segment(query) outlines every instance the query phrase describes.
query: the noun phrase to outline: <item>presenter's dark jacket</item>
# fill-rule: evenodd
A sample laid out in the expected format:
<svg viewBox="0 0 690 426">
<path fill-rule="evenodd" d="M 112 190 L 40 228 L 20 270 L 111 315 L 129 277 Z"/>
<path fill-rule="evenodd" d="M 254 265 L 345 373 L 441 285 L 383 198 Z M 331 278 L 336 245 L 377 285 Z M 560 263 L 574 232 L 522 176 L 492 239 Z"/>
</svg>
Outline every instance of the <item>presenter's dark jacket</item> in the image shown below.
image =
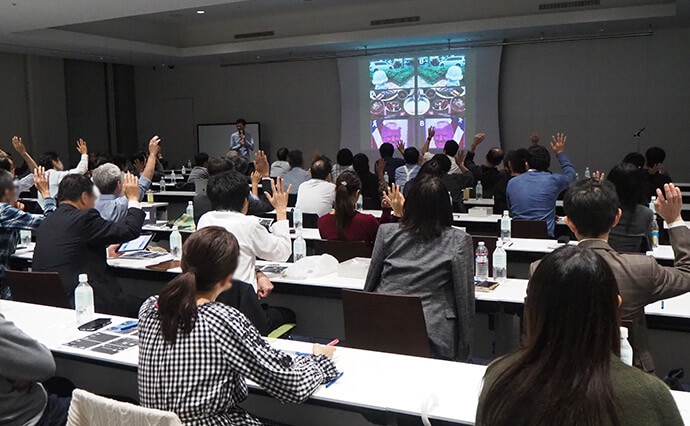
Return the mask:
<svg viewBox="0 0 690 426">
<path fill-rule="evenodd" d="M 672 298 L 690 291 L 690 229 L 683 225 L 671 227 L 668 231 L 675 258 L 673 267 L 661 266 L 654 257 L 638 254 L 624 254 L 616 252 L 606 241 L 597 239 L 582 240 L 579 245 L 593 250 L 605 260 L 611 268 L 616 278 L 622 300 L 620 311 L 622 320 L 632 320 L 632 330 L 629 338 L 633 351 L 634 365 L 648 372 L 653 372 L 655 367 L 649 345 L 645 314 L 644 310 L 645 306 L 662 300 Z M 532 272 L 536 269 L 537 261 L 530 266 Z"/>
<path fill-rule="evenodd" d="M 78 283 L 78 274 L 88 274 L 88 280 L 94 291 L 95 306 L 96 312 L 117 315 L 131 315 L 132 306 L 128 306 L 128 301 L 122 292 L 115 276 L 107 263 L 107 249 L 109 245 L 122 243 L 132 240 L 140 235 L 145 215 L 141 209 L 129 208 L 123 221 L 114 222 L 103 219 L 96 209 L 80 210 L 70 205 L 64 204 L 58 207 L 53 214 L 47 217 L 35 233 L 37 241 L 33 261 L 33 270 L 39 272 L 58 272 L 64 289 L 73 304 L 74 290 Z"/>
</svg>

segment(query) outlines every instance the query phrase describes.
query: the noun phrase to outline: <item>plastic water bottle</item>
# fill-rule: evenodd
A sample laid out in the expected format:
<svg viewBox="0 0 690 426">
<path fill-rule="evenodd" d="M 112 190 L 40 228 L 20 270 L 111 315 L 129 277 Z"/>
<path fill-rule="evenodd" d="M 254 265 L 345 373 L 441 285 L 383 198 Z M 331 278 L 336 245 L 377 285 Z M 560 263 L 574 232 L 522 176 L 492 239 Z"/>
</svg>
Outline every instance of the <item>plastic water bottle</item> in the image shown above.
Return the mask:
<svg viewBox="0 0 690 426">
<path fill-rule="evenodd" d="M 175 184 L 176 182 L 176 176 L 174 171 L 171 171 L 170 179 L 172 184 Z"/>
<path fill-rule="evenodd" d="M 652 244 L 654 249 L 658 248 L 659 244 L 659 227 L 656 214 L 655 213 L 653 217 L 652 228 Z"/>
<path fill-rule="evenodd" d="M 93 320 L 95 314 L 93 289 L 88 283 L 88 278 L 87 274 L 79 274 L 79 283 L 75 290 L 75 307 L 77 318 L 77 325 L 82 325 L 92 320 Z"/>
<path fill-rule="evenodd" d="M 296 262 L 302 258 L 306 257 L 306 243 L 300 232 L 295 239 L 293 245 L 293 262 Z"/>
<path fill-rule="evenodd" d="M 484 242 L 479 242 L 476 252 L 475 267 L 476 265 L 476 278 L 481 281 L 489 279 L 489 254 Z"/>
<path fill-rule="evenodd" d="M 651 209 L 653 213 L 656 214 L 655 207 L 656 196 L 652 196 L 649 205 L 650 211 Z"/>
<path fill-rule="evenodd" d="M 188 159 L 187 163 L 187 167 L 188 169 L 192 169 L 192 165 L 191 160 Z"/>
<path fill-rule="evenodd" d="M 584 174 L 585 179 L 587 179 L 591 178 L 591 173 L 589 167 L 586 167 Z"/>
<path fill-rule="evenodd" d="M 451 209 L 453 209 L 453 200 L 452 193 L 449 191 L 448 190 L 448 195 L 451 206 Z"/>
<path fill-rule="evenodd" d="M 170 252 L 172 256 L 176 259 L 180 259 L 182 252 L 182 237 L 178 229 L 178 225 L 174 225 L 172 233 L 171 233 L 169 242 L 170 244 Z"/>
<path fill-rule="evenodd" d="M 475 198 L 478 200 L 482 200 L 483 198 L 483 187 L 481 183 L 481 181 L 478 181 L 476 186 L 475 189 Z"/>
<path fill-rule="evenodd" d="M 501 219 L 501 237 L 502 241 L 506 242 L 511 240 L 511 231 L 512 233 L 511 227 L 512 221 L 508 210 L 504 210 Z"/>
<path fill-rule="evenodd" d="M 188 204 L 186 208 L 186 214 L 192 218 L 194 218 L 194 210 L 193 201 L 188 201 Z"/>
<path fill-rule="evenodd" d="M 186 170 L 184 164 L 181 168 L 181 173 L 183 176 L 186 172 Z"/>
<path fill-rule="evenodd" d="M 358 198 L 357 202 L 355 206 L 355 210 L 360 211 L 362 211 L 363 207 L 363 196 L 360 194 Z"/>
<path fill-rule="evenodd" d="M 165 177 L 161 177 L 159 185 L 160 187 L 159 192 L 165 192 L 166 190 L 166 182 L 164 178 Z"/>
<path fill-rule="evenodd" d="M 293 225 L 296 231 L 296 233 L 302 234 L 303 224 L 303 215 L 300 209 L 296 207 L 294 208 L 293 209 Z"/>
<path fill-rule="evenodd" d="M 622 362 L 627 365 L 632 366 L 633 364 L 633 350 L 628 340 L 628 329 L 625 327 L 620 327 L 620 357 Z"/>
<path fill-rule="evenodd" d="M 493 263 L 493 279 L 497 281 L 502 282 L 507 278 L 507 256 L 506 252 L 503 247 L 503 245 L 500 241 L 493 253 L 492 257 Z"/>
<path fill-rule="evenodd" d="M 147 203 L 149 204 L 153 204 L 154 202 L 154 195 L 152 190 L 150 189 L 149 189 L 146 194 L 147 194 Z"/>
<path fill-rule="evenodd" d="M 389 175 L 386 173 L 384 173 L 384 180 L 386 184 L 386 187 L 389 187 L 390 183 L 389 181 L 390 181 Z"/>
</svg>

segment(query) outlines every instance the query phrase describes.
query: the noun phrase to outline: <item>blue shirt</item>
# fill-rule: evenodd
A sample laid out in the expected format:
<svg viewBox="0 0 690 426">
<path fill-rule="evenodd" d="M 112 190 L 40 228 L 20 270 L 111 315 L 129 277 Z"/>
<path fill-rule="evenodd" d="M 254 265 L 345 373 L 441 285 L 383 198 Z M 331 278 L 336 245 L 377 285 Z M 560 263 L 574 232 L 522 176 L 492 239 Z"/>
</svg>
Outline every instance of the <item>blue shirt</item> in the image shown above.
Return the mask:
<svg viewBox="0 0 690 426">
<path fill-rule="evenodd" d="M 395 181 L 396 185 L 403 187 L 406 183 L 414 179 L 417 175 L 420 169 L 420 166 L 416 164 L 413 165 L 407 164 L 399 167 L 395 170 Z"/>
<path fill-rule="evenodd" d="M 103 219 L 115 222 L 119 221 L 126 217 L 129 206 L 129 202 L 126 197 L 122 195 L 106 194 L 101 194 L 95 204 L 95 207 L 98 211 Z M 139 179 L 140 197 L 141 201 L 151 185 L 151 181 L 142 175 Z"/>
<path fill-rule="evenodd" d="M 556 156 L 565 174 L 555 174 L 532 170 L 515 177 L 508 182 L 507 191 L 507 196 L 512 218 L 524 220 L 546 220 L 549 234 L 553 237 L 555 226 L 555 215 L 556 201 L 559 194 L 568 188 L 570 184 L 576 177 L 575 169 L 565 154 L 561 153 Z"/>
<path fill-rule="evenodd" d="M 297 194 L 300 185 L 305 182 L 311 179 L 309 172 L 299 167 L 294 167 L 289 170 L 282 175 L 283 180 L 286 191 L 290 184 L 292 185 L 292 190 L 291 188 L 290 194 Z"/>
<path fill-rule="evenodd" d="M 254 142 L 252 136 L 249 132 L 245 132 L 245 144 L 243 145 L 240 143 L 241 139 L 239 132 L 236 132 L 231 135 L 230 140 L 230 150 L 238 151 L 238 155 L 248 160 L 249 160 L 249 151 L 254 149 Z"/>
</svg>

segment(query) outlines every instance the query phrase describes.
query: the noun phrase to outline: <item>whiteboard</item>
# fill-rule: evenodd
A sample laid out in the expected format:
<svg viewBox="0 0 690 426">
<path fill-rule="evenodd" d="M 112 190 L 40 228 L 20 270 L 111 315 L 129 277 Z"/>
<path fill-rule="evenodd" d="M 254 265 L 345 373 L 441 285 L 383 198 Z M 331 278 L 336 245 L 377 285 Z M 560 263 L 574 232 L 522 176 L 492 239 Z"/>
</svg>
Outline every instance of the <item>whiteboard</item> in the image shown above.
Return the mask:
<svg viewBox="0 0 690 426">
<path fill-rule="evenodd" d="M 237 131 L 235 123 L 221 123 L 219 124 L 201 124 L 197 125 L 198 152 L 204 152 L 208 154 L 210 158 L 226 156 L 229 150 L 230 142 L 230 136 Z M 260 138 L 260 123 L 256 122 L 248 122 L 245 128 L 246 132 L 251 134 L 255 143 L 254 151 L 250 151 L 250 162 L 254 161 L 254 157 L 256 152 L 261 149 Z"/>
</svg>

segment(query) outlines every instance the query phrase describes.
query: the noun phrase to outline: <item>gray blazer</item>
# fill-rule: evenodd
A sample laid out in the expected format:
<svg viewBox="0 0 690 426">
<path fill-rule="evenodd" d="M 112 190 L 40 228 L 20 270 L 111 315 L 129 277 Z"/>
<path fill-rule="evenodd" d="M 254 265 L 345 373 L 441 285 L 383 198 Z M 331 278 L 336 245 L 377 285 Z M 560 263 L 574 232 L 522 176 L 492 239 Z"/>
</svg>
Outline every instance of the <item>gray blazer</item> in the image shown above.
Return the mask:
<svg viewBox="0 0 690 426">
<path fill-rule="evenodd" d="M 438 237 L 431 241 L 422 241 L 408 232 L 402 230 L 399 224 L 386 224 L 379 227 L 365 286 L 365 291 L 393 294 L 415 295 L 421 298 L 427 328 L 433 357 L 459 361 L 466 361 L 470 358 L 474 327 L 475 301 L 474 294 L 474 277 L 472 239 L 468 234 L 458 229 L 448 228 Z"/>
</svg>

